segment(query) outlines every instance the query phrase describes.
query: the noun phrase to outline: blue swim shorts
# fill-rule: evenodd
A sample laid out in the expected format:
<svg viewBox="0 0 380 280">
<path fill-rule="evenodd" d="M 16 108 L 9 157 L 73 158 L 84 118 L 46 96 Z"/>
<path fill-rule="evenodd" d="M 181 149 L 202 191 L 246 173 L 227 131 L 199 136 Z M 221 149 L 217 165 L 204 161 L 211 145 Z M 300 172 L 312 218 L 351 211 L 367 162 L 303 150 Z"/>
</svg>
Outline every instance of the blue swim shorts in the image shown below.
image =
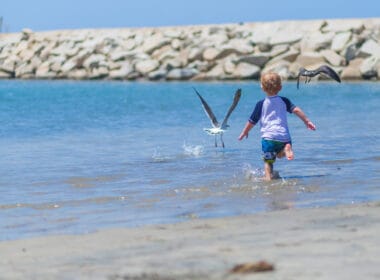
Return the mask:
<svg viewBox="0 0 380 280">
<path fill-rule="evenodd" d="M 283 142 L 272 140 L 262 138 L 262 144 L 263 160 L 266 162 L 271 163 L 275 162 L 277 154 L 283 150 L 286 144 L 290 143 L 292 142 Z"/>
</svg>

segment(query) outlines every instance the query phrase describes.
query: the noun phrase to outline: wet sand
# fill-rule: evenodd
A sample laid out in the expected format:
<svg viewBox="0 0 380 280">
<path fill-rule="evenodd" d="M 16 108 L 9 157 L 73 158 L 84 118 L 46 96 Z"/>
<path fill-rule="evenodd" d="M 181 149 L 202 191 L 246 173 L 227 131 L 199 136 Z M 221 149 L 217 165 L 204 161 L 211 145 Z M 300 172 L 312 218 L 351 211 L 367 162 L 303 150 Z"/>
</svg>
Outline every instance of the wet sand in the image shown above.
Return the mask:
<svg viewBox="0 0 380 280">
<path fill-rule="evenodd" d="M 0 279 L 149 279 L 160 280 L 183 279 L 342 279 L 380 279 L 380 202 L 375 203 L 315 209 L 291 209 L 246 216 L 201 220 L 194 220 L 177 224 L 106 230 L 83 235 L 74 235 L 52 236 L 30 239 L 0 242 Z M 230 271 L 237 265 L 256 263 L 262 260 L 273 266 L 273 270 L 264 272 L 234 273 Z"/>
</svg>

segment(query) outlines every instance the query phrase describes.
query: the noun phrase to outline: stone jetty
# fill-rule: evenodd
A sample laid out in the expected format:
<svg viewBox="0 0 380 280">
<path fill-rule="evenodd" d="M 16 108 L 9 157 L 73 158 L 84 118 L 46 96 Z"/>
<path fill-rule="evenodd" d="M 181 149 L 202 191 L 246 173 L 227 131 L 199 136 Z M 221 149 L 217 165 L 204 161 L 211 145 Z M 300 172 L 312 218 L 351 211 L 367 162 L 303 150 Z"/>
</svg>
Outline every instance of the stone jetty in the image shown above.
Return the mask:
<svg viewBox="0 0 380 280">
<path fill-rule="evenodd" d="M 370 19 L 348 19 L 266 22 L 149 28 L 65 30 L 38 32 L 26 29 L 19 33 L 0 33 L 0 78 L 9 79 L 64 79 L 155 80 L 225 80 L 258 79 L 262 72 L 274 71 L 280 74 L 284 80 L 296 78 L 300 67 L 312 69 L 322 64 L 328 64 L 340 74 L 342 79 L 351 80 L 365 79 L 380 80 L 380 17 Z"/>
</svg>

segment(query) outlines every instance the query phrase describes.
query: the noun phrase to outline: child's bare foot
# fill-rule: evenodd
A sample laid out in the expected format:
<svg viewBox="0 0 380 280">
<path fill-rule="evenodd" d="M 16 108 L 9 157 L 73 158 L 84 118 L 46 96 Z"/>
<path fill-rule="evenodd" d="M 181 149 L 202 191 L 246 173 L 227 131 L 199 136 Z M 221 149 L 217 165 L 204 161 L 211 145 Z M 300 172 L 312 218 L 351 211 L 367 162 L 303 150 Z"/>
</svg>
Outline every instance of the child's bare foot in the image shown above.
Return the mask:
<svg viewBox="0 0 380 280">
<path fill-rule="evenodd" d="M 263 178 L 264 181 L 270 181 L 274 180 L 279 179 L 281 178 L 278 171 L 274 171 L 270 174 L 265 174 L 265 176 Z"/>
<path fill-rule="evenodd" d="M 293 160 L 294 158 L 294 153 L 293 153 L 291 145 L 289 143 L 285 145 L 284 150 L 286 156 L 288 160 Z"/>
<path fill-rule="evenodd" d="M 268 182 L 272 180 L 271 176 L 265 176 L 261 179 L 263 179 L 263 181 L 268 181 Z"/>
</svg>

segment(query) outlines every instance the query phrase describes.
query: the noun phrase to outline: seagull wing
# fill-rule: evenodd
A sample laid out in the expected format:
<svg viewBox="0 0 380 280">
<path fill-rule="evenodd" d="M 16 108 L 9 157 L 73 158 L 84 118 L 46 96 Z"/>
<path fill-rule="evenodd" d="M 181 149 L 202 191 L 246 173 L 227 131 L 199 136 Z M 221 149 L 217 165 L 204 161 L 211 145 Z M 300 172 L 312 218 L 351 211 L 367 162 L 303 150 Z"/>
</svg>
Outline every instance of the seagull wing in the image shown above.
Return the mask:
<svg viewBox="0 0 380 280">
<path fill-rule="evenodd" d="M 215 116 L 210 107 L 200 94 L 195 88 L 193 88 L 196 93 L 200 99 L 203 107 L 206 114 L 209 118 L 211 122 L 214 127 L 219 127 L 219 124 Z"/>
<path fill-rule="evenodd" d="M 320 73 L 324 73 L 325 74 L 336 81 L 340 83 L 341 81 L 341 80 L 338 74 L 330 67 L 326 65 L 323 65 L 316 70 L 317 71 Z"/>
<path fill-rule="evenodd" d="M 240 99 L 241 95 L 241 89 L 237 89 L 237 90 L 234 97 L 233 102 L 230 107 L 225 117 L 221 126 L 221 128 L 225 128 L 227 125 L 228 118 L 229 118 L 233 110 L 234 110 L 238 103 Z"/>
<path fill-rule="evenodd" d="M 299 89 L 299 84 L 301 75 L 302 76 L 306 76 L 306 71 L 308 71 L 304 68 L 302 66 L 299 70 L 299 72 L 297 78 L 297 89 Z"/>
</svg>

